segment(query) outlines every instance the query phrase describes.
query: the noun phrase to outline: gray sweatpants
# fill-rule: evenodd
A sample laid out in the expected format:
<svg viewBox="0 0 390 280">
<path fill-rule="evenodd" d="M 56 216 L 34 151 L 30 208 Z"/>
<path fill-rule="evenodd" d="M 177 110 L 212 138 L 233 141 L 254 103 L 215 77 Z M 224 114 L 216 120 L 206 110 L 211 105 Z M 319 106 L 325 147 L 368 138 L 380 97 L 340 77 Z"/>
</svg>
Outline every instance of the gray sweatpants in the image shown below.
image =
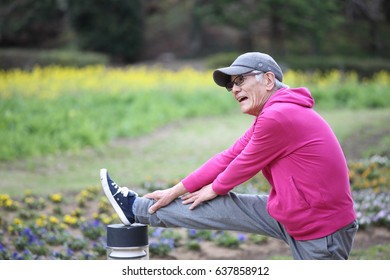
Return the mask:
<svg viewBox="0 0 390 280">
<path fill-rule="evenodd" d="M 228 230 L 252 233 L 263 235 L 279 239 L 287 243 L 291 250 L 294 259 L 347 259 L 351 250 L 354 238 L 358 228 L 358 225 L 356 221 L 332 234 L 322 238 L 312 240 L 302 241 L 295 240 L 286 231 L 283 225 L 278 222 L 268 214 L 266 207 L 268 195 L 253 195 L 237 194 L 232 192 L 227 195 L 218 197 L 210 201 L 203 203 L 193 210 L 189 210 L 189 205 L 183 205 L 181 199 L 177 199 L 167 206 L 160 209 L 152 215 L 148 213 L 148 209 L 155 201 L 145 198 L 137 198 L 133 206 L 136 222 L 153 226 L 170 228 L 179 227 L 193 229 Z"/>
</svg>

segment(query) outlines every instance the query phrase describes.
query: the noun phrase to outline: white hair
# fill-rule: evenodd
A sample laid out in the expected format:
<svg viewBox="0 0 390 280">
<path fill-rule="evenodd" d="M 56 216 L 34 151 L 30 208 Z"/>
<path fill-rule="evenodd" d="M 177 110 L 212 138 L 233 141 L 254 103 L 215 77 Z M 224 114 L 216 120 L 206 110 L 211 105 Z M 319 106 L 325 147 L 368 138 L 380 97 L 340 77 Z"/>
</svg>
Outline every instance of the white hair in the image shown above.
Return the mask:
<svg viewBox="0 0 390 280">
<path fill-rule="evenodd" d="M 275 79 L 275 85 L 277 89 L 285 88 L 289 88 L 289 86 L 281 82 L 277 79 Z"/>
<path fill-rule="evenodd" d="M 277 79 L 275 77 L 275 86 L 277 90 L 278 90 L 282 88 L 289 88 L 289 86 L 283 83 Z M 255 75 L 256 80 L 259 81 L 263 79 L 263 76 L 264 72 L 257 71 L 253 71 L 253 73 L 257 73 L 259 74 Z"/>
</svg>

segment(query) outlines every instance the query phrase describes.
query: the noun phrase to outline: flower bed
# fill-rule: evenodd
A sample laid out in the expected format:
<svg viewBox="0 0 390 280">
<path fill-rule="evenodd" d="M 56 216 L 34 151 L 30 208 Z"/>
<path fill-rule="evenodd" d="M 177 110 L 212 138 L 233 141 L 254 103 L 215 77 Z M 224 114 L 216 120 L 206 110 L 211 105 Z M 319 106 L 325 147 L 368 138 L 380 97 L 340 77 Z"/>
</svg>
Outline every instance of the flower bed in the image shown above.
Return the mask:
<svg viewBox="0 0 390 280">
<path fill-rule="evenodd" d="M 22 198 L 12 198 L 6 194 L 0 194 L 0 259 L 106 259 L 106 225 L 119 222 L 118 218 L 108 201 L 99 187 L 89 187 L 74 195 L 57 193 L 44 197 L 35 196 L 31 191 L 26 191 Z M 390 227 L 390 193 L 389 189 L 390 176 L 388 159 L 383 157 L 374 157 L 368 160 L 350 163 L 350 173 L 356 212 L 361 229 L 372 226 Z M 213 242 L 218 246 L 229 248 L 236 248 L 245 243 L 260 244 L 267 241 L 267 237 L 237 232 L 188 229 L 184 230 L 156 228 L 149 228 L 150 251 L 151 257 L 163 257 L 182 245 L 188 250 L 196 251 L 200 249 L 199 243 L 203 241 Z M 168 187 L 170 184 L 146 182 L 143 187 L 148 191 L 158 188 Z"/>
</svg>

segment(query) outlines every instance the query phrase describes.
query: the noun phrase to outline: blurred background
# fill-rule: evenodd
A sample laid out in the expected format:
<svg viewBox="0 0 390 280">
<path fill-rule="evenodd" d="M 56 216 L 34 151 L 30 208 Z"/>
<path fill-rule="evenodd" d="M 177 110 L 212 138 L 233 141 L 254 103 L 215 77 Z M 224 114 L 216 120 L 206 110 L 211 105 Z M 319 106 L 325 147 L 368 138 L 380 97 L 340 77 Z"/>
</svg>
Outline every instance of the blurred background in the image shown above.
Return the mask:
<svg viewBox="0 0 390 280">
<path fill-rule="evenodd" d="M 234 52 L 232 56 L 215 57 L 210 67 L 229 61 L 238 53 L 253 50 L 257 50 L 271 54 L 286 67 L 297 69 L 315 68 L 324 70 L 334 68 L 355 69 L 367 74 L 379 69 L 389 69 L 390 47 L 390 2 L 385 0 L 329 0 L 325 1 L 299 0 L 284 1 L 280 0 L 245 0 L 241 1 L 223 0 L 210 1 L 206 0 L 156 0 L 144 1 L 113 0 L 109 2 L 102 0 L 2 0 L 0 4 L 0 68 L 7 69 L 14 67 L 31 67 L 35 65 L 59 64 L 80 66 L 91 63 L 106 63 L 118 65 L 150 60 L 161 60 L 205 58 L 219 53 Z"/>
</svg>

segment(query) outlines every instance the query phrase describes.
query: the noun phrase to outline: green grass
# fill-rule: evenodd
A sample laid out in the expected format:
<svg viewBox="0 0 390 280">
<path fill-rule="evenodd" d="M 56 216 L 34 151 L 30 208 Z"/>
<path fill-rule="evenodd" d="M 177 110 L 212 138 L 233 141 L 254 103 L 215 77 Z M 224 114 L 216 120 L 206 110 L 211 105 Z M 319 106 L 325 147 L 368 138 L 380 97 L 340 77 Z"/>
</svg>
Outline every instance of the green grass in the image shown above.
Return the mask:
<svg viewBox="0 0 390 280">
<path fill-rule="evenodd" d="M 351 110 L 339 110 L 321 111 L 322 116 L 327 120 L 336 134 L 346 154 L 348 160 L 357 160 L 361 158 L 366 158 L 373 155 L 373 154 L 390 155 L 390 139 L 389 135 L 390 131 L 388 123 L 390 116 L 390 109 L 370 110 Z"/>
<path fill-rule="evenodd" d="M 17 194 L 28 188 L 39 194 L 46 194 L 58 191 L 70 190 L 77 191 L 86 186 L 99 184 L 99 169 L 105 166 L 120 183 L 130 185 L 138 185 L 149 179 L 174 180 L 182 177 L 195 168 L 213 154 L 225 148 L 250 125 L 252 119 L 241 115 L 209 118 L 203 118 L 179 122 L 161 129 L 155 133 L 137 138 L 117 140 L 100 149 L 86 149 L 76 154 L 71 153 L 9 162 L 0 162 L 0 174 L 3 178 L 0 184 L 0 192 L 11 194 Z"/>
<path fill-rule="evenodd" d="M 0 117 L 0 139 L 2 143 L 0 147 L 0 160 L 12 160 L 16 158 L 27 158 L 42 155 L 48 155 L 63 151 L 77 151 L 87 147 L 99 147 L 118 137 L 132 137 L 147 134 L 168 123 L 187 118 L 212 114 L 224 114 L 232 108 L 233 99 L 223 98 L 221 94 L 210 95 L 205 93 L 192 94 L 188 99 L 188 105 L 184 106 L 181 104 L 183 97 L 179 98 L 180 92 L 177 90 L 170 94 L 178 96 L 166 97 L 162 95 L 157 95 L 152 92 L 144 92 L 137 98 L 131 96 L 121 95 L 112 96 L 101 94 L 84 94 L 82 99 L 78 96 L 64 95 L 57 99 L 47 100 L 19 97 L 1 100 L 0 105 L 0 112 L 4 112 Z"/>
<path fill-rule="evenodd" d="M 390 260 L 390 243 L 386 244 L 373 246 L 367 249 L 363 250 L 352 250 L 350 257 L 350 259 L 355 260 Z"/>
<path fill-rule="evenodd" d="M 360 129 L 370 127 L 377 127 L 381 128 L 386 127 L 386 123 L 388 122 L 390 114 L 390 109 L 370 110 L 358 110 L 343 109 L 339 110 L 335 110 L 323 111 L 318 112 L 326 119 L 333 129 L 338 137 L 339 141 L 343 142 L 350 135 L 354 132 Z"/>
<path fill-rule="evenodd" d="M 236 114 L 206 118 L 198 118 L 176 122 L 148 135 L 136 138 L 127 138 L 116 140 L 107 145 L 97 149 L 84 149 L 77 153 L 67 153 L 14 161 L 0 162 L 0 192 L 15 195 L 23 193 L 25 189 L 30 189 L 37 194 L 48 194 L 60 191 L 79 191 L 87 186 L 99 185 L 99 169 L 103 167 L 108 168 L 111 174 L 120 184 L 138 187 L 147 180 L 158 181 L 156 180 L 172 181 L 181 179 L 196 168 L 211 156 L 228 147 L 251 125 L 253 118 L 237 112 Z M 365 127 L 376 125 L 387 129 L 386 119 L 390 119 L 390 109 L 381 110 L 362 110 L 358 111 L 346 110 L 323 111 L 321 113 L 330 124 L 341 141 L 346 141 L 351 134 Z"/>
</svg>

